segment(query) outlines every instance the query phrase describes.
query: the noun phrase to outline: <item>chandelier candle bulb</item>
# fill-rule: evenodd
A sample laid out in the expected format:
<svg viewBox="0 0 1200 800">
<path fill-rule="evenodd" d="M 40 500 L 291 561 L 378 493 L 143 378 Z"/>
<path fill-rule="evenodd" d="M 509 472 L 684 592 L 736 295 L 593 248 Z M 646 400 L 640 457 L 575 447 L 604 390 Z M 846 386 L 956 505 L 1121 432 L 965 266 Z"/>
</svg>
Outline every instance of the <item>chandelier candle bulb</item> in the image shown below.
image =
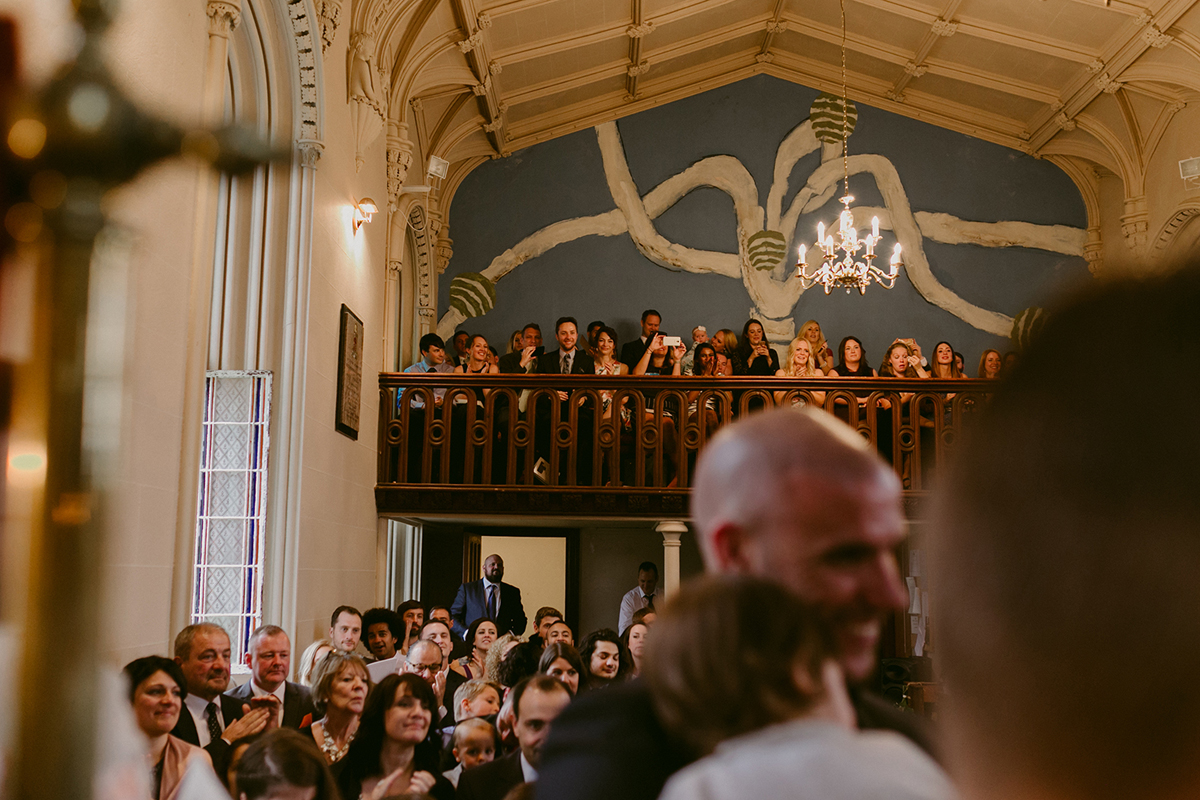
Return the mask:
<svg viewBox="0 0 1200 800">
<path fill-rule="evenodd" d="M 872 218 L 872 236 L 878 239 L 879 235 L 879 221 L 877 216 Z"/>
<path fill-rule="evenodd" d="M 824 222 L 818 222 L 817 231 L 817 242 L 823 243 L 825 238 L 824 233 Z"/>
<path fill-rule="evenodd" d="M 807 266 L 806 261 L 806 245 L 801 244 L 799 248 L 799 265 L 803 267 L 803 266 Z"/>
</svg>

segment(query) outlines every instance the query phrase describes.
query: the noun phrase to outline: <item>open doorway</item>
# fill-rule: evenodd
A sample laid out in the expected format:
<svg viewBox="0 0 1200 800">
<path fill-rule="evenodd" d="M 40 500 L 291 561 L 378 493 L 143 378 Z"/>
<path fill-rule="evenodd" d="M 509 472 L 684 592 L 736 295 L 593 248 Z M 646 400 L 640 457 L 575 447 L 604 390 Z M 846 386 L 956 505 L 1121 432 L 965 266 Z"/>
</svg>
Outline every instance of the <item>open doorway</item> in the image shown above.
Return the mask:
<svg viewBox="0 0 1200 800">
<path fill-rule="evenodd" d="M 494 553 L 503 559 L 505 570 L 504 581 L 520 589 L 528 624 L 522 635 L 527 636 L 532 633 L 535 613 L 542 606 L 552 606 L 564 614 L 567 603 L 567 539 L 560 536 L 517 536 L 483 535 L 480 539 L 481 560 Z M 482 569 L 472 579 L 482 578 Z"/>
</svg>

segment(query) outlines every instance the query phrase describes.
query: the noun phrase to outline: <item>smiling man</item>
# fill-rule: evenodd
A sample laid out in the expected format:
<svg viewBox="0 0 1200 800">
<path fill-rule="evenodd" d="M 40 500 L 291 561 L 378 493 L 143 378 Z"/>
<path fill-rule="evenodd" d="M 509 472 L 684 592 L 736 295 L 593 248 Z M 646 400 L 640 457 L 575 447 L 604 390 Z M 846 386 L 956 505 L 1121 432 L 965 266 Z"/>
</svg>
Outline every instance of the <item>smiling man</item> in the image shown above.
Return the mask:
<svg viewBox="0 0 1200 800">
<path fill-rule="evenodd" d="M 305 717 L 314 713 L 310 689 L 301 685 L 287 681 L 290 667 L 291 646 L 289 637 L 283 629 L 274 625 L 263 625 L 251 633 L 246 661 L 251 670 L 251 679 L 227 694 L 252 707 L 272 707 L 276 714 L 276 724 L 284 728 L 299 729 L 304 722 Z"/>
<path fill-rule="evenodd" d="M 270 707 L 253 708 L 248 704 L 223 694 L 230 684 L 231 642 L 224 628 L 210 623 L 198 623 L 185 627 L 177 636 L 174 643 L 175 660 L 179 665 L 186 679 L 187 696 L 172 735 L 207 751 L 218 775 L 225 775 L 232 751 L 231 744 L 238 739 L 274 726 L 274 716 Z"/>
<path fill-rule="evenodd" d="M 931 746 L 922 718 L 902 712 L 860 687 L 876 668 L 884 619 L 907 601 L 894 551 L 906 536 L 899 479 L 856 432 L 826 413 L 787 409 L 756 414 L 721 431 L 700 455 L 691 508 L 707 572 L 756 576 L 776 581 L 825 613 L 834 628 L 839 661 L 848 680 L 860 729 L 891 729 L 907 736 L 928 750 Z M 565 712 L 548 744 L 538 797 L 656 799 L 668 777 L 688 761 L 669 747 L 644 686 L 637 682 L 582 698 Z"/>
</svg>

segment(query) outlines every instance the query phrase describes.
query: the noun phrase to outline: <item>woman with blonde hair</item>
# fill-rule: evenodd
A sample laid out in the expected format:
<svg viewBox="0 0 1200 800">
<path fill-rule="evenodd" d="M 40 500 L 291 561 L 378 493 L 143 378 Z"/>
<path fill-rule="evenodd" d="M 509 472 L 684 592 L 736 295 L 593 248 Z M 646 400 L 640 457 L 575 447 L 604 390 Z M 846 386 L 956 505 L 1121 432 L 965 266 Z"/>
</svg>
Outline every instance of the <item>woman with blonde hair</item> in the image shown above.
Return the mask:
<svg viewBox="0 0 1200 800">
<path fill-rule="evenodd" d="M 728 359 L 736 352 L 738 345 L 738 339 L 736 333 L 730 329 L 720 329 L 710 340 L 710 341 L 717 353 L 724 354 Z"/>
<path fill-rule="evenodd" d="M 949 800 L 956 795 L 945 772 L 913 743 L 893 731 L 858 731 L 855 712 L 837 656 L 837 638 L 821 612 L 772 581 L 744 576 L 708 576 L 684 585 L 670 600 L 656 624 L 654 645 L 646 650 L 644 675 L 662 726 L 701 759 L 673 775 L 660 796 L 665 800 L 741 798 L 815 800 Z"/>
<path fill-rule="evenodd" d="M 490 646 L 485 660 L 484 679 L 493 683 L 499 683 L 499 666 L 505 655 L 514 647 L 521 642 L 521 638 L 511 633 L 507 633 L 495 639 Z"/>
<path fill-rule="evenodd" d="M 308 732 L 329 763 L 333 764 L 345 756 L 357 733 L 360 719 L 371 683 L 365 662 L 356 655 L 333 649 L 323 657 L 313 672 L 313 686 L 312 697 L 315 709 L 324 716 L 308 726 Z"/>
<path fill-rule="evenodd" d="M 335 648 L 334 642 L 326 637 L 315 641 L 306 648 L 301 656 L 299 668 L 297 675 L 297 681 L 302 685 L 312 688 L 312 674 L 317 664 L 324 655 Z"/>
<path fill-rule="evenodd" d="M 774 373 L 777 377 L 810 378 L 824 377 L 824 372 L 817 365 L 817 360 L 809 340 L 800 335 L 789 344 L 786 365 Z M 822 407 L 826 396 L 826 392 L 813 390 L 810 394 L 813 406 Z M 788 391 L 776 391 L 774 394 L 776 405 L 782 404 Z M 804 395 L 793 397 L 792 405 L 806 405 L 808 401 Z"/>
<path fill-rule="evenodd" d="M 797 338 L 806 339 L 811 345 L 816 366 L 824 373 L 828 373 L 834 366 L 833 354 L 822 331 L 820 324 L 814 320 L 808 320 L 801 326 Z"/>
</svg>

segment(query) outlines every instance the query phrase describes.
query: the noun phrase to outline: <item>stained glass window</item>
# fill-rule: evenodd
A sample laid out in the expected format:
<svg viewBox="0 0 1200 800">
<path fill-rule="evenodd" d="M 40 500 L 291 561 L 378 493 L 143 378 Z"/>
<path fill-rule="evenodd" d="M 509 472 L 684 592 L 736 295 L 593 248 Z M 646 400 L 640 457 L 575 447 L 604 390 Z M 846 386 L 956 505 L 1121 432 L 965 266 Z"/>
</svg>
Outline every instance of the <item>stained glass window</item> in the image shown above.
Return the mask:
<svg viewBox="0 0 1200 800">
<path fill-rule="evenodd" d="M 212 371 L 207 376 L 200 472 L 192 617 L 192 622 L 212 622 L 224 628 L 230 635 L 234 670 L 239 672 L 251 632 L 261 623 L 263 566 L 271 392 L 271 372 Z"/>
</svg>

